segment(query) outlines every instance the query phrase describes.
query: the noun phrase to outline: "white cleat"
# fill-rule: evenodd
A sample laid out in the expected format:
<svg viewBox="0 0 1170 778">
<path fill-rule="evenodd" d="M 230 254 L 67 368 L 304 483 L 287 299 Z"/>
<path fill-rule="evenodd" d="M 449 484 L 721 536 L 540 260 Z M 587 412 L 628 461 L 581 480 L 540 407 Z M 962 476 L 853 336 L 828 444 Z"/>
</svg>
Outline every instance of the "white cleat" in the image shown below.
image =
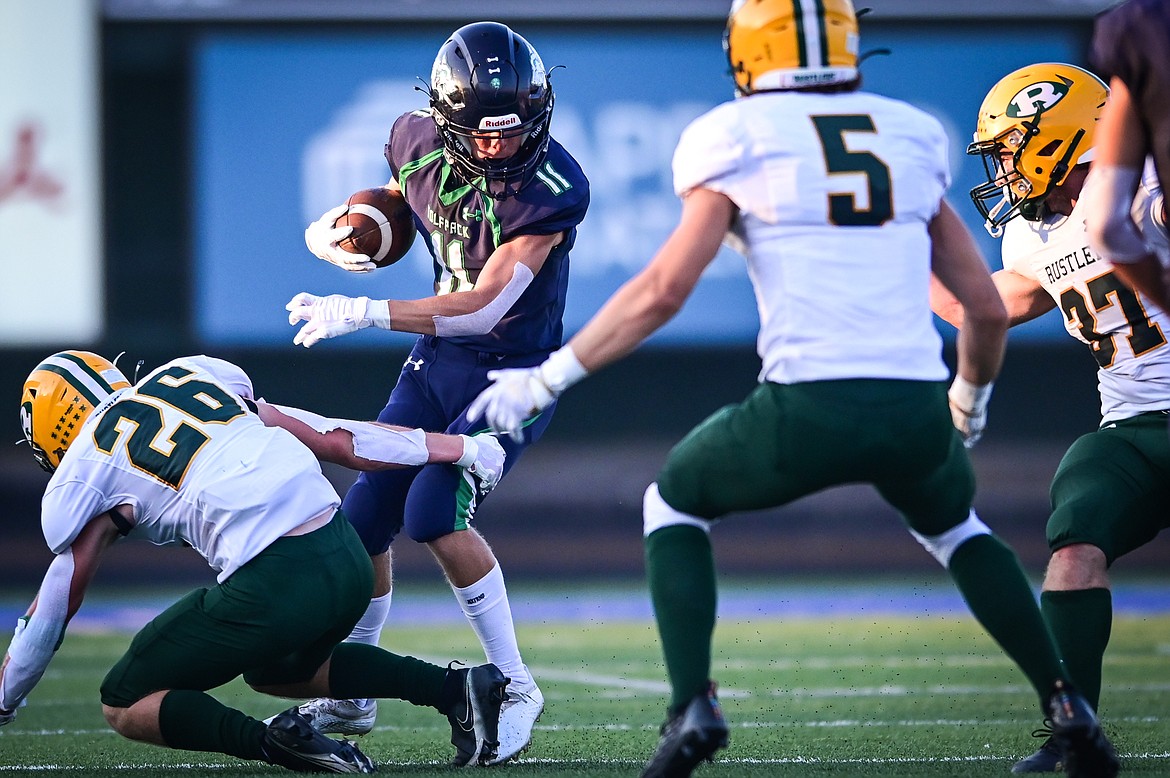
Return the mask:
<svg viewBox="0 0 1170 778">
<path fill-rule="evenodd" d="M 499 745 L 496 758 L 487 763 L 493 766 L 514 759 L 527 750 L 531 742 L 533 729 L 544 708 L 544 697 L 534 680 L 524 686 L 508 685 L 506 698 L 501 707 L 498 731 Z"/>
<path fill-rule="evenodd" d="M 364 735 L 373 730 L 377 712 L 377 699 L 353 700 L 318 698 L 306 702 L 291 709 L 307 720 L 318 731 L 325 734 Z M 265 723 L 270 723 L 276 716 L 265 719 Z"/>
</svg>

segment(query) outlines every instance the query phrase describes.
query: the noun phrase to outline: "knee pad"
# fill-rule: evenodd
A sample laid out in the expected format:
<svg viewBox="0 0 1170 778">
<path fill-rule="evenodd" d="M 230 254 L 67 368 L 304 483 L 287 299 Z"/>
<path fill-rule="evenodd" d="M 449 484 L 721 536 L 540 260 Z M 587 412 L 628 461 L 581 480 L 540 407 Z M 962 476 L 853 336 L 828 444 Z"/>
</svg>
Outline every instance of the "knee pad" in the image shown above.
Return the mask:
<svg viewBox="0 0 1170 778">
<path fill-rule="evenodd" d="M 677 511 L 669 506 L 660 495 L 657 483 L 652 483 L 645 492 L 643 502 L 643 533 L 644 537 L 661 528 L 674 525 L 684 525 L 697 527 L 708 533 L 713 522 L 699 517 Z"/>
<path fill-rule="evenodd" d="M 978 518 L 972 508 L 967 518 L 963 522 L 940 534 L 931 536 L 925 536 L 913 530 L 909 531 L 921 545 L 937 559 L 944 568 L 949 567 L 949 562 L 957 548 L 970 538 L 979 535 L 988 535 L 992 534 L 991 530 Z"/>
</svg>

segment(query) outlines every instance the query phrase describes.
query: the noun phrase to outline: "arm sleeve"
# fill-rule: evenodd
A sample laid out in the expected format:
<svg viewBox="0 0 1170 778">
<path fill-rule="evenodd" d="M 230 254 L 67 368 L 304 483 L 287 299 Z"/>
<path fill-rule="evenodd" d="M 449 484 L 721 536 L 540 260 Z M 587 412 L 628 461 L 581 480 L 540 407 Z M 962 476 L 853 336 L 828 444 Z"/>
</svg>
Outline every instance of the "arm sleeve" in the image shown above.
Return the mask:
<svg viewBox="0 0 1170 778">
<path fill-rule="evenodd" d="M 22 617 L 8 651 L 9 659 L 0 682 L 0 708 L 13 711 L 27 696 L 39 681 L 63 638 L 67 618 L 69 594 L 74 568 L 72 549 L 67 549 L 53 560 L 46 573 L 37 597 L 36 609 L 31 616 Z"/>
<path fill-rule="evenodd" d="M 1126 264 L 1141 261 L 1150 252 L 1133 218 L 1135 195 L 1141 180 L 1140 169 L 1113 165 L 1095 165 L 1092 172 L 1091 187 L 1087 185 L 1082 199 L 1088 214 L 1086 221 L 1086 236 L 1090 246 L 1095 253 L 1114 263 Z"/>
<path fill-rule="evenodd" d="M 442 337 L 471 336 L 489 333 L 512 307 L 535 278 L 530 269 L 522 263 L 517 262 L 511 279 L 498 295 L 478 310 L 455 316 L 445 316 L 437 315 L 432 318 L 437 336 Z"/>
<path fill-rule="evenodd" d="M 322 435 L 336 429 L 343 429 L 351 433 L 353 440 L 354 454 L 363 459 L 378 462 L 411 466 L 426 464 L 430 456 L 424 431 L 420 429 L 396 430 L 372 423 L 326 417 L 301 409 L 272 404 L 280 412 L 305 424 Z"/>
</svg>

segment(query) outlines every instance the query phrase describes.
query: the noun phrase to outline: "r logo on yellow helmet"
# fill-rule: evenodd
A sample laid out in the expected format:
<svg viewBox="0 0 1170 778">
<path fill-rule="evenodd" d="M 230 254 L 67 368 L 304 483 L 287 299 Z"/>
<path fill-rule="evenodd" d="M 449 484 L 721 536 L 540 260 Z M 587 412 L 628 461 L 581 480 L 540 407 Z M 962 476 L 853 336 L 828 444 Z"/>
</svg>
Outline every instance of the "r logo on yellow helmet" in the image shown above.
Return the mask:
<svg viewBox="0 0 1170 778">
<path fill-rule="evenodd" d="M 1068 92 L 1073 83 L 1070 79 L 1060 78 L 1059 82 L 1042 82 L 1030 85 L 1019 91 L 1008 103 L 1006 115 L 1012 118 L 1027 118 L 1035 116 L 1054 107 Z"/>
<path fill-rule="evenodd" d="M 50 473 L 56 469 L 86 420 L 96 407 L 118 389 L 129 387 L 130 383 L 112 363 L 97 354 L 81 351 L 63 351 L 46 358 L 30 374 L 24 384 L 20 413 L 21 427 L 38 463 Z"/>
</svg>

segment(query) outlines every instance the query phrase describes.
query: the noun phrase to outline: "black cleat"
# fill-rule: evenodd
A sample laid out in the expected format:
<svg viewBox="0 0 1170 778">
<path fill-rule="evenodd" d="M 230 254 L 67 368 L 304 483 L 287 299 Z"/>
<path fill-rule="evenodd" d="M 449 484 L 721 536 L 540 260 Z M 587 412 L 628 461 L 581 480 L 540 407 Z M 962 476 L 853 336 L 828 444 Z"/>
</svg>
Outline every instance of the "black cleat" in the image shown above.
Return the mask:
<svg viewBox="0 0 1170 778">
<path fill-rule="evenodd" d="M 712 681 L 706 693 L 696 695 L 682 712 L 671 717 L 662 727 L 659 741 L 654 753 L 641 774 L 641 778 L 686 778 L 701 761 L 713 761 L 713 756 L 717 750 L 728 747 L 729 731 L 715 693 L 715 685 Z"/>
<path fill-rule="evenodd" d="M 1048 713 L 1051 720 L 1053 742 L 1064 755 L 1064 770 L 1074 778 L 1114 778 L 1120 770 L 1120 765 L 1116 752 L 1102 730 L 1094 712 L 1085 698 L 1069 685 L 1058 680 L 1048 700 Z"/>
<path fill-rule="evenodd" d="M 282 766 L 294 771 L 305 772 L 358 773 L 367 774 L 376 772 L 376 766 L 351 742 L 334 740 L 317 731 L 306 719 L 295 713 L 295 708 L 274 717 L 268 725 L 262 744 L 262 750 L 266 761 L 271 764 Z"/>
<path fill-rule="evenodd" d="M 1048 739 L 1031 755 L 1018 761 L 1012 767 L 1011 772 L 1015 774 L 1032 773 L 1064 773 L 1064 762 L 1063 753 L 1052 738 L 1050 729 L 1036 730 L 1037 733 L 1048 735 Z"/>
<path fill-rule="evenodd" d="M 510 680 L 493 663 L 474 667 L 457 669 L 449 667 L 447 672 L 456 674 L 460 690 L 459 697 L 446 713 L 452 728 L 451 742 L 456 748 L 456 754 L 452 762 L 453 766 L 468 766 L 485 765 L 496 758 L 499 745 L 498 728 L 501 707 L 506 697 L 505 690 Z"/>
</svg>

